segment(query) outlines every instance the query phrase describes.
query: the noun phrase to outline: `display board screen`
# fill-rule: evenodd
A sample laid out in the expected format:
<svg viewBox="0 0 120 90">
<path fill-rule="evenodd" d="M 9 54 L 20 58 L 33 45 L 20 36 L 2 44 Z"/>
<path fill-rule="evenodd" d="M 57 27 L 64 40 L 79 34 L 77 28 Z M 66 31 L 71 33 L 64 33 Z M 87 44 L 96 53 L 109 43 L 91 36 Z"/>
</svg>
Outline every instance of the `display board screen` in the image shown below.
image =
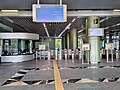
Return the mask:
<svg viewBox="0 0 120 90">
<path fill-rule="evenodd" d="M 102 28 L 90 28 L 88 31 L 88 35 L 91 36 L 104 36 L 104 29 Z"/>
<path fill-rule="evenodd" d="M 66 22 L 67 20 L 67 6 L 65 5 L 58 5 L 54 4 L 56 5 L 46 4 L 48 5 L 44 4 L 36 5 L 34 3 L 33 8 L 33 22 Z"/>
</svg>

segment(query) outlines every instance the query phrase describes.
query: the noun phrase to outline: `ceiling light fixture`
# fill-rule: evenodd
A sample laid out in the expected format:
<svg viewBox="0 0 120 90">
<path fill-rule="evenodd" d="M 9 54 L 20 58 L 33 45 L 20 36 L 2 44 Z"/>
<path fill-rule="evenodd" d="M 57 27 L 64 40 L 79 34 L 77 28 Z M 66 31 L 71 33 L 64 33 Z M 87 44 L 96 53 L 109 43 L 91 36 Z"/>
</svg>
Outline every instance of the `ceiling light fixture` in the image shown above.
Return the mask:
<svg viewBox="0 0 120 90">
<path fill-rule="evenodd" d="M 61 37 L 64 32 L 68 29 L 70 29 L 71 24 L 74 23 L 77 18 L 76 18 L 72 19 L 72 20 L 65 28 L 59 35 L 58 37 Z"/>
<path fill-rule="evenodd" d="M 43 23 L 44 28 L 46 33 L 48 37 L 49 39 L 50 37 L 50 36 L 47 28 L 45 23 Z"/>
<path fill-rule="evenodd" d="M 114 9 L 112 10 L 117 12 L 118 11 L 119 13 L 120 9 Z"/>
<path fill-rule="evenodd" d="M 1 12 L 6 13 L 17 13 L 19 11 L 17 10 L 1 10 Z"/>
<path fill-rule="evenodd" d="M 82 29 L 77 32 L 80 33 L 84 31 L 84 29 Z"/>
</svg>

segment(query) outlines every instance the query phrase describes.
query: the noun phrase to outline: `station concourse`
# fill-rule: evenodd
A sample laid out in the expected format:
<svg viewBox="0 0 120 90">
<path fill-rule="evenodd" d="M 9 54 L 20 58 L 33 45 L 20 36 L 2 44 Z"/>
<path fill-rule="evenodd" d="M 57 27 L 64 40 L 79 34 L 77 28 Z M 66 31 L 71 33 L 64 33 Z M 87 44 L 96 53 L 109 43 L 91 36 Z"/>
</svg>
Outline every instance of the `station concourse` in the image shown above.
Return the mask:
<svg viewBox="0 0 120 90">
<path fill-rule="evenodd" d="M 0 90 L 120 90 L 120 0 L 45 0 L 2 0 L 0 3 Z"/>
</svg>

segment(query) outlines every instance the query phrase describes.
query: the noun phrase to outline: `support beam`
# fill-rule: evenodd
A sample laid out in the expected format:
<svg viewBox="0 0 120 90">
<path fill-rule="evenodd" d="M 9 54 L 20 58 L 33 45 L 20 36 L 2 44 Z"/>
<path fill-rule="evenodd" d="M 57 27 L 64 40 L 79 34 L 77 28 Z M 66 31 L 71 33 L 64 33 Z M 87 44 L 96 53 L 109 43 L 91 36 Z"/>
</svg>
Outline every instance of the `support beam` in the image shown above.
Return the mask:
<svg viewBox="0 0 120 90">
<path fill-rule="evenodd" d="M 84 11 L 70 11 L 66 12 L 69 13 L 66 15 L 71 16 L 82 16 L 80 17 L 85 16 L 119 16 L 120 14 L 120 12 L 108 11 L 91 11 L 88 10 Z M 32 11 L 18 11 L 18 13 L 6 13 L 0 12 L 0 16 L 13 16 L 20 17 L 18 16 L 25 17 L 31 17 L 32 15 Z"/>
</svg>

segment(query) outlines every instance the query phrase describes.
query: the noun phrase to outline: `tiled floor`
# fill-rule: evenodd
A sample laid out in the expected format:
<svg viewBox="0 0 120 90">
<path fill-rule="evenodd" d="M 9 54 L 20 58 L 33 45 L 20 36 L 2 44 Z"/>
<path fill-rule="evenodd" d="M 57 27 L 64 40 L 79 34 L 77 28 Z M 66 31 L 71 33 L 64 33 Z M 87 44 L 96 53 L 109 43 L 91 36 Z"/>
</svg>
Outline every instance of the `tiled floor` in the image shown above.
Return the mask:
<svg viewBox="0 0 120 90">
<path fill-rule="evenodd" d="M 79 60 L 57 60 L 60 71 L 61 76 L 64 87 L 65 90 L 120 90 L 120 60 L 116 61 L 112 63 L 111 62 L 107 63 L 104 61 L 97 65 L 86 64 L 82 65 Z M 34 59 L 33 61 L 18 63 L 1 63 L 0 66 L 0 90 L 55 90 L 54 76 L 53 67 L 53 62 L 49 60 L 38 60 L 37 63 Z"/>
</svg>

